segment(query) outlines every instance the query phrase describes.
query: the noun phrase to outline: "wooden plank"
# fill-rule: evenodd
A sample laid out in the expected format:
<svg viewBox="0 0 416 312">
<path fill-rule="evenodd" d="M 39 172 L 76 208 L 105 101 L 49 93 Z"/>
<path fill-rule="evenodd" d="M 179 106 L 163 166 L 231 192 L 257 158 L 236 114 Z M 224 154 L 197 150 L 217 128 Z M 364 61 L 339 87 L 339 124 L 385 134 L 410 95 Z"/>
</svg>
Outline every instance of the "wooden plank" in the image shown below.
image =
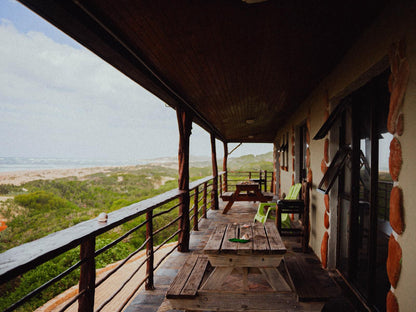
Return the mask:
<svg viewBox="0 0 416 312">
<path fill-rule="evenodd" d="M 249 235 L 248 236 L 250 240 L 248 243 L 237 243 L 237 254 L 251 254 L 253 250 L 253 241 L 254 243 L 253 236 L 253 229 L 251 224 L 246 227 L 240 224 L 239 229 L 239 238 L 241 238 L 245 235 Z"/>
<path fill-rule="evenodd" d="M 329 276 L 327 272 L 321 268 L 319 264 L 315 263 L 313 265 L 306 262 L 303 258 L 297 257 L 291 257 L 284 260 L 287 267 L 290 278 L 295 288 L 299 301 L 322 301 L 338 295 L 339 289 Z"/>
<path fill-rule="evenodd" d="M 266 222 L 264 226 L 266 231 L 267 236 L 270 246 L 270 253 L 275 254 L 287 253 L 286 252 L 286 248 L 283 242 L 277 229 L 273 223 L 268 223 Z"/>
<path fill-rule="evenodd" d="M 194 267 L 190 276 L 181 293 L 182 296 L 196 296 L 197 292 L 198 289 L 200 285 L 208 264 L 208 258 L 205 256 L 201 255 L 199 256 L 198 256 Z"/>
<path fill-rule="evenodd" d="M 204 248 L 204 253 L 208 254 L 217 253 L 220 251 L 221 247 L 223 241 L 226 228 L 227 225 L 223 224 L 222 225 L 218 225 L 214 230 L 205 247 Z"/>
<path fill-rule="evenodd" d="M 192 299 L 182 299 L 168 300 L 174 309 L 181 310 L 204 311 L 262 311 L 266 312 L 277 311 L 291 311 L 295 312 L 306 311 L 322 311 L 323 303 L 319 302 L 301 303 L 296 300 L 296 295 L 292 292 L 242 292 L 215 291 L 205 290 L 200 290 L 197 297 Z"/>
<path fill-rule="evenodd" d="M 223 201 L 229 201 L 232 197 L 234 194 L 234 192 L 224 192 L 221 197 Z"/>
<path fill-rule="evenodd" d="M 227 227 L 222 244 L 220 253 L 236 253 L 238 249 L 238 243 L 230 242 L 229 239 L 234 238 L 239 238 L 238 228 L 238 224 L 229 224 Z"/>
<path fill-rule="evenodd" d="M 259 223 L 255 223 L 253 226 L 253 241 L 254 239 L 253 248 L 253 253 L 256 254 L 264 254 L 269 253 L 270 249 L 270 247 L 265 230 L 263 224 Z"/>
<path fill-rule="evenodd" d="M 220 267 L 215 267 L 214 271 L 213 271 L 202 286 L 201 289 L 208 290 L 212 290 L 219 289 L 223 284 L 229 275 L 230 275 L 234 268 L 233 266 L 224 266 Z"/>
<path fill-rule="evenodd" d="M 167 298 L 175 298 L 180 296 L 183 289 L 195 265 L 197 257 L 197 255 L 190 255 L 176 276 L 169 288 L 166 295 Z"/>
<path fill-rule="evenodd" d="M 246 267 L 274 267 L 279 264 L 284 255 L 282 254 L 257 255 L 252 254 L 250 255 L 225 254 L 207 254 L 207 255 L 212 266 L 216 267 L 221 266 Z"/>
<path fill-rule="evenodd" d="M 286 291 L 291 292 L 292 290 L 286 281 L 276 268 L 272 267 L 274 268 L 259 268 L 259 269 L 266 279 L 272 288 L 276 291 L 281 291 L 285 292 Z M 277 266 L 279 265 L 278 263 Z"/>
</svg>

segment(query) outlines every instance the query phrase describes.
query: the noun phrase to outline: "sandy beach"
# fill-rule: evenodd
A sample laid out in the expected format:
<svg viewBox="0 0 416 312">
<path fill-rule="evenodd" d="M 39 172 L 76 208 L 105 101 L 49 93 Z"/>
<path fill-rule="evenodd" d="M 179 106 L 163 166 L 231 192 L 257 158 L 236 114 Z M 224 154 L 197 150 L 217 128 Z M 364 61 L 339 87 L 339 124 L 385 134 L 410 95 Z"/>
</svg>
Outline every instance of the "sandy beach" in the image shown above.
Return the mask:
<svg viewBox="0 0 416 312">
<path fill-rule="evenodd" d="M 85 176 L 101 172 L 109 172 L 116 167 L 96 167 L 92 168 L 84 168 L 62 169 L 54 169 L 34 170 L 20 171 L 4 172 L 0 172 L 0 184 L 7 184 L 20 185 L 27 182 L 35 180 L 50 180 L 54 179 L 74 176 L 78 178 L 81 178 Z"/>
</svg>

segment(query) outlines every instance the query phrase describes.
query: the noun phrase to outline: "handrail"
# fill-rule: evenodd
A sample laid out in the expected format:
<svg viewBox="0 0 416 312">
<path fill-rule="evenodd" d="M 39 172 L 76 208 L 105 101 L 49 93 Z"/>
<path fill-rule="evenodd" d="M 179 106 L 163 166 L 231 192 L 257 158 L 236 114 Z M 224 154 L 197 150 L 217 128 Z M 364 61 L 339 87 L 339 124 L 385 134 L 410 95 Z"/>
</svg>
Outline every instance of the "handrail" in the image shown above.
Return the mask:
<svg viewBox="0 0 416 312">
<path fill-rule="evenodd" d="M 184 192 L 176 189 L 167 192 L 120 209 L 108 214 L 108 221 L 105 223 L 100 223 L 97 218 L 82 222 L 71 227 L 49 235 L 39 239 L 10 249 L 1 254 L 0 261 L 0 284 L 17 276 L 54 257 L 79 245 L 85 239 L 93 236 L 97 236 L 112 229 L 117 226 L 145 213 L 170 201 L 179 197 Z"/>
<path fill-rule="evenodd" d="M 145 281 L 147 289 L 153 289 L 153 272 L 161 264 L 153 265 L 153 255 L 162 246 L 180 233 L 181 228 L 172 234 L 157 248 L 153 248 L 153 237 L 176 223 L 182 216 L 175 217 L 172 221 L 153 232 L 153 219 L 179 208 L 178 203 L 153 215 L 155 209 L 181 197 L 186 192 L 175 189 L 109 213 L 107 222 L 103 223 L 98 222 L 98 218 L 86 221 L 34 241 L 15 247 L 0 254 L 0 284 L 5 282 L 32 269 L 77 246 L 81 246 L 81 261 L 76 264 L 77 268 L 81 265 L 80 286 L 78 298 L 79 302 L 79 307 L 82 311 L 82 306 L 91 306 L 94 302 L 94 289 L 104 281 L 130 258 L 146 245 L 147 255 L 140 267 L 147 263 L 146 276 Z M 95 284 L 90 282 L 92 276 L 95 281 L 95 257 L 118 243 L 126 237 L 143 226 L 146 226 L 146 238 L 141 247 L 120 263 L 120 265 Z M 193 209 L 196 213 L 193 229 L 197 231 L 200 211 L 202 211 L 202 217 L 206 217 L 206 211 L 213 207 L 213 196 L 217 194 L 212 188 L 215 183 L 209 183 L 215 177 L 209 176 L 190 183 L 188 193 L 194 197 L 194 205 Z M 146 215 L 146 220 L 99 250 L 95 251 L 95 240 L 97 236 L 142 215 Z M 32 296 L 47 287 L 61 276 L 52 279 L 11 306 L 5 311 L 12 311 L 25 302 Z M 61 311 L 66 309 L 77 300 L 71 300 L 72 304 L 67 304 Z M 207 199 L 209 192 L 211 196 L 210 207 Z M 218 176 L 222 176 L 226 172 L 221 172 Z M 169 254 L 179 246 L 176 245 Z M 198 197 L 202 192 L 202 197 Z M 207 191 L 209 187 L 211 191 Z"/>
</svg>

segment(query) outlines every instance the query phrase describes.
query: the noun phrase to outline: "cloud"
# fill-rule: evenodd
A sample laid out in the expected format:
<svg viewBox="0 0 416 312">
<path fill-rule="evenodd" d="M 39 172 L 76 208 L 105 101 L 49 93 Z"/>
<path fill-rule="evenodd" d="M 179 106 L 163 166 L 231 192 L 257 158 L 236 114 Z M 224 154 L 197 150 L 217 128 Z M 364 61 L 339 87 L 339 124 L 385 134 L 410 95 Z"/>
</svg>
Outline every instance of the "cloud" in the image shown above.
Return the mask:
<svg viewBox="0 0 416 312">
<path fill-rule="evenodd" d="M 175 154 L 177 150 L 177 137 L 175 113 L 172 109 L 165 107 L 164 103 L 87 50 L 57 43 L 40 32 L 20 33 L 11 22 L 3 19 L 0 24 L 0 39 L 2 43 L 0 47 L 0 100 L 0 138 L 8 144 L 1 149 L 8 154 L 41 154 L 29 156 L 71 156 L 66 154 L 89 157 L 98 155 L 118 158 L 127 155 L 138 158 Z M 156 139 L 165 140 L 160 146 L 154 144 Z M 57 145 L 61 147 L 60 151 L 55 150 Z"/>
<path fill-rule="evenodd" d="M 2 148 L 2 156 L 55 157 L 70 157 L 129 160 L 177 155 L 178 146 L 178 134 L 175 111 L 167 106 L 159 99 L 148 92 L 86 49 L 76 45 L 72 46 L 65 43 L 58 43 L 41 32 L 35 31 L 20 32 L 10 20 L 0 19 L 0 26 L 0 134 L 0 140 Z M 191 141 L 191 154 L 202 156 L 211 156 L 209 135 L 195 124 Z M 256 145 L 249 149 L 241 149 L 232 156 L 241 153 L 261 153 L 271 151 L 271 145 Z M 222 144 L 217 144 L 217 153 L 222 157 Z"/>
</svg>

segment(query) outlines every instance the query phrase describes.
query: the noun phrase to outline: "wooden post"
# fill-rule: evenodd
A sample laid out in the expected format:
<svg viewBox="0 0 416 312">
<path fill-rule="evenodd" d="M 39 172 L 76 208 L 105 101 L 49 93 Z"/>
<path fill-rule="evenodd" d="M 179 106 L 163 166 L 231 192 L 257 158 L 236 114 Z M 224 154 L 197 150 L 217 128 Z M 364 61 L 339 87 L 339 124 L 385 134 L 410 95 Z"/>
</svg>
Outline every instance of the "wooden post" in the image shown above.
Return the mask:
<svg viewBox="0 0 416 312">
<path fill-rule="evenodd" d="M 265 170 L 264 173 L 264 191 L 267 192 L 267 170 Z"/>
<path fill-rule="evenodd" d="M 84 294 L 79 297 L 78 302 L 78 312 L 90 312 L 94 311 L 95 285 L 96 272 L 95 263 L 95 237 L 91 237 L 81 243 L 80 253 L 80 257 L 81 261 L 85 261 L 81 266 L 80 271 L 79 292 L 85 291 Z"/>
<path fill-rule="evenodd" d="M 309 247 L 310 230 L 309 223 L 310 223 L 309 216 L 309 211 L 310 199 L 309 190 L 310 186 L 308 182 L 303 182 L 302 185 L 302 194 L 304 202 L 304 212 L 302 215 L 302 220 L 304 228 L 303 229 L 303 233 L 301 241 L 302 249 L 303 252 L 307 254 Z"/>
<path fill-rule="evenodd" d="M 148 290 L 153 290 L 154 288 L 154 263 L 153 240 L 153 212 L 152 210 L 146 213 L 146 240 L 149 240 L 148 241 L 146 245 L 146 253 L 148 258 L 147 261 L 146 268 L 146 272 L 148 277 L 145 284 L 145 289 Z"/>
<path fill-rule="evenodd" d="M 219 178 L 219 189 L 220 195 L 222 198 L 223 188 L 223 182 L 222 175 L 220 175 Z"/>
<path fill-rule="evenodd" d="M 179 143 L 178 160 L 179 170 L 178 186 L 179 190 L 186 191 L 180 197 L 180 202 L 179 211 L 181 218 L 179 221 L 179 228 L 181 231 L 178 238 L 178 251 L 183 252 L 188 252 L 189 250 L 190 227 L 189 214 L 189 144 L 192 127 L 192 116 L 189 111 L 184 110 L 178 106 L 177 111 L 177 116 L 179 132 Z"/>
<path fill-rule="evenodd" d="M 203 217 L 206 218 L 207 218 L 207 189 L 208 185 L 206 181 L 204 184 L 203 193 Z"/>
<path fill-rule="evenodd" d="M 193 229 L 194 231 L 198 231 L 198 205 L 199 187 L 197 187 L 195 188 L 194 201 L 194 213 L 193 222 L 194 224 Z"/>
<path fill-rule="evenodd" d="M 224 192 L 228 192 L 228 175 L 227 171 L 228 155 L 228 144 L 225 142 L 223 142 L 224 150 L 223 167 L 224 174 L 223 185 L 223 190 Z"/>
<path fill-rule="evenodd" d="M 278 142 L 274 142 L 273 151 L 273 161 L 274 177 L 274 181 L 275 183 L 273 187 L 273 191 L 272 192 L 276 195 L 278 195 L 280 190 L 279 191 L 280 187 L 279 184 L 278 184 L 280 180 L 280 166 L 279 159 L 280 153 L 278 152 L 280 144 L 279 146 Z"/>
<path fill-rule="evenodd" d="M 211 133 L 210 136 L 211 140 L 212 160 L 213 181 L 213 187 L 212 194 L 214 203 L 213 204 L 213 210 L 217 210 L 219 209 L 218 198 L 218 170 L 216 156 L 216 152 L 215 137 L 213 133 Z"/>
<path fill-rule="evenodd" d="M 259 170 L 259 184 L 260 192 L 262 189 L 262 172 L 263 171 Z"/>
</svg>

